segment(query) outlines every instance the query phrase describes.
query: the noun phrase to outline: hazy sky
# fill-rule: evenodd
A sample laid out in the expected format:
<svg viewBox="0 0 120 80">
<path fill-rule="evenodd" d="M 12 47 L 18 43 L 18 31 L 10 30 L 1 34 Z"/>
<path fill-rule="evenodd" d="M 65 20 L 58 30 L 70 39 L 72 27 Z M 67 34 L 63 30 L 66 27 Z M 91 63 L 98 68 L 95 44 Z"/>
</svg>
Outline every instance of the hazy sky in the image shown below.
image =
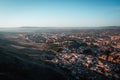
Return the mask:
<svg viewBox="0 0 120 80">
<path fill-rule="evenodd" d="M 116 26 L 120 26 L 120 0 L 0 0 L 0 27 L 14 27 L 27 26 L 31 26 L 50 27 L 70 27 L 92 26 L 111 26 L 115 25 Z"/>
</svg>

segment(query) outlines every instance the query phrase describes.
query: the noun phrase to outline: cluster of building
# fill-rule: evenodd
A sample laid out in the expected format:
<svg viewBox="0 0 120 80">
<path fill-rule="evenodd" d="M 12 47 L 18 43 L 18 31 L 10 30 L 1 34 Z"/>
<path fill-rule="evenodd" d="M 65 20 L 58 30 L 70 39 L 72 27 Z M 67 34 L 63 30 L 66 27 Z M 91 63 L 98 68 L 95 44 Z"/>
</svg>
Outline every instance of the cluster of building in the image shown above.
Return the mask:
<svg viewBox="0 0 120 80">
<path fill-rule="evenodd" d="M 75 80 L 79 80 L 82 78 L 86 78 L 86 80 L 99 80 L 103 79 L 107 80 L 120 79 L 120 72 L 119 74 L 120 68 L 120 34 L 119 30 L 114 29 L 106 30 L 101 29 L 99 30 L 78 30 L 66 31 L 62 31 L 58 33 L 57 32 L 45 33 L 31 33 L 21 34 L 23 39 L 27 40 L 25 41 L 30 41 L 38 43 L 46 43 L 52 51 L 53 51 L 57 54 L 51 60 L 47 60 L 47 57 L 44 56 L 44 61 L 52 62 L 57 68 L 64 70 L 67 76 L 69 76 Z"/>
<path fill-rule="evenodd" d="M 91 80 L 101 80 L 101 78 L 106 80 L 106 79 L 110 80 L 111 79 L 120 79 L 119 70 L 120 70 L 119 66 L 120 68 L 120 64 L 115 64 L 104 60 L 100 60 L 100 59 L 96 57 L 91 55 L 87 55 L 81 54 L 72 53 L 70 54 L 57 54 L 55 58 L 50 61 L 52 62 L 58 67 L 61 69 L 62 69 L 66 72 L 68 72 L 65 74 L 68 74 L 74 78 L 74 80 L 80 80 L 82 77 L 82 79 Z"/>
</svg>

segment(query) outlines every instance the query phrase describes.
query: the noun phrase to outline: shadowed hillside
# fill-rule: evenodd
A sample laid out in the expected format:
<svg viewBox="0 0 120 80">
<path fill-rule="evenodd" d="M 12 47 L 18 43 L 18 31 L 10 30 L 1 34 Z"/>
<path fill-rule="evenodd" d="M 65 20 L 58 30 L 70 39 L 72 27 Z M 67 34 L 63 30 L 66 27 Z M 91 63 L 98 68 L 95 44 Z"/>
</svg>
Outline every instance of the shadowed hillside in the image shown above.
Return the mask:
<svg viewBox="0 0 120 80">
<path fill-rule="evenodd" d="M 28 60 L 27 57 L 23 56 L 25 55 L 21 56 L 16 55 L 14 54 L 19 54 L 20 52 L 19 50 L 18 53 L 15 51 L 13 50 L 16 50 L 11 47 L 11 48 L 8 48 L 8 46 L 10 47 L 9 44 L 10 46 L 10 41 L 5 40 L 1 39 L 0 42 L 0 80 L 66 80 L 63 75 L 54 70 L 55 69 L 50 68 L 46 65 L 39 64 L 35 62 Z"/>
</svg>

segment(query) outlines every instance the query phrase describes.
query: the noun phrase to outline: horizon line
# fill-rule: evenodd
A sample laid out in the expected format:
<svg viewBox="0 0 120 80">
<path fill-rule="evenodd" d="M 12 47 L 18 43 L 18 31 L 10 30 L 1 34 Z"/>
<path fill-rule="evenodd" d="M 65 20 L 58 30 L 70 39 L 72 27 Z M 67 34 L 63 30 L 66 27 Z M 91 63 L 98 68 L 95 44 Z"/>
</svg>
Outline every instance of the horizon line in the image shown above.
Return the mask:
<svg viewBox="0 0 120 80">
<path fill-rule="evenodd" d="M 120 27 L 120 26 L 64 26 L 66 27 L 62 26 L 22 26 L 16 27 L 18 26 L 14 27 L 8 26 L 10 27 L 0 27 L 1 28 L 75 28 L 73 27 L 82 28 L 92 28 L 96 27 L 94 28 L 103 27 Z"/>
</svg>

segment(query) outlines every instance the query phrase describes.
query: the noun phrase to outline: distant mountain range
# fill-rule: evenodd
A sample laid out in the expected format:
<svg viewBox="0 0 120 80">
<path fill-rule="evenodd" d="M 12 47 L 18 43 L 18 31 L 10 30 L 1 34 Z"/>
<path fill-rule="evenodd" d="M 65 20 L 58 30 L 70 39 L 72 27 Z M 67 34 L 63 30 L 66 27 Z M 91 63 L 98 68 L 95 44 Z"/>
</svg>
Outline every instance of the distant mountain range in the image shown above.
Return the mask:
<svg viewBox="0 0 120 80">
<path fill-rule="evenodd" d="M 120 29 L 120 26 L 109 26 L 95 27 L 43 27 L 29 26 L 25 26 L 21 27 L 17 27 L 5 28 L 0 28 L 0 32 L 30 32 L 37 31 L 41 31 L 45 32 L 43 31 L 56 30 L 61 30 L 59 29 L 64 30 L 68 30 L 75 29 L 73 30 L 78 29 L 76 30 L 81 29 Z"/>
<path fill-rule="evenodd" d="M 109 29 L 120 29 L 120 26 L 108 26 L 104 27 L 100 27 L 98 28 Z"/>
<path fill-rule="evenodd" d="M 48 29 L 120 29 L 120 26 L 107 26 L 95 27 L 42 27 L 30 26 L 24 26 L 19 28 L 35 28 Z"/>
</svg>

